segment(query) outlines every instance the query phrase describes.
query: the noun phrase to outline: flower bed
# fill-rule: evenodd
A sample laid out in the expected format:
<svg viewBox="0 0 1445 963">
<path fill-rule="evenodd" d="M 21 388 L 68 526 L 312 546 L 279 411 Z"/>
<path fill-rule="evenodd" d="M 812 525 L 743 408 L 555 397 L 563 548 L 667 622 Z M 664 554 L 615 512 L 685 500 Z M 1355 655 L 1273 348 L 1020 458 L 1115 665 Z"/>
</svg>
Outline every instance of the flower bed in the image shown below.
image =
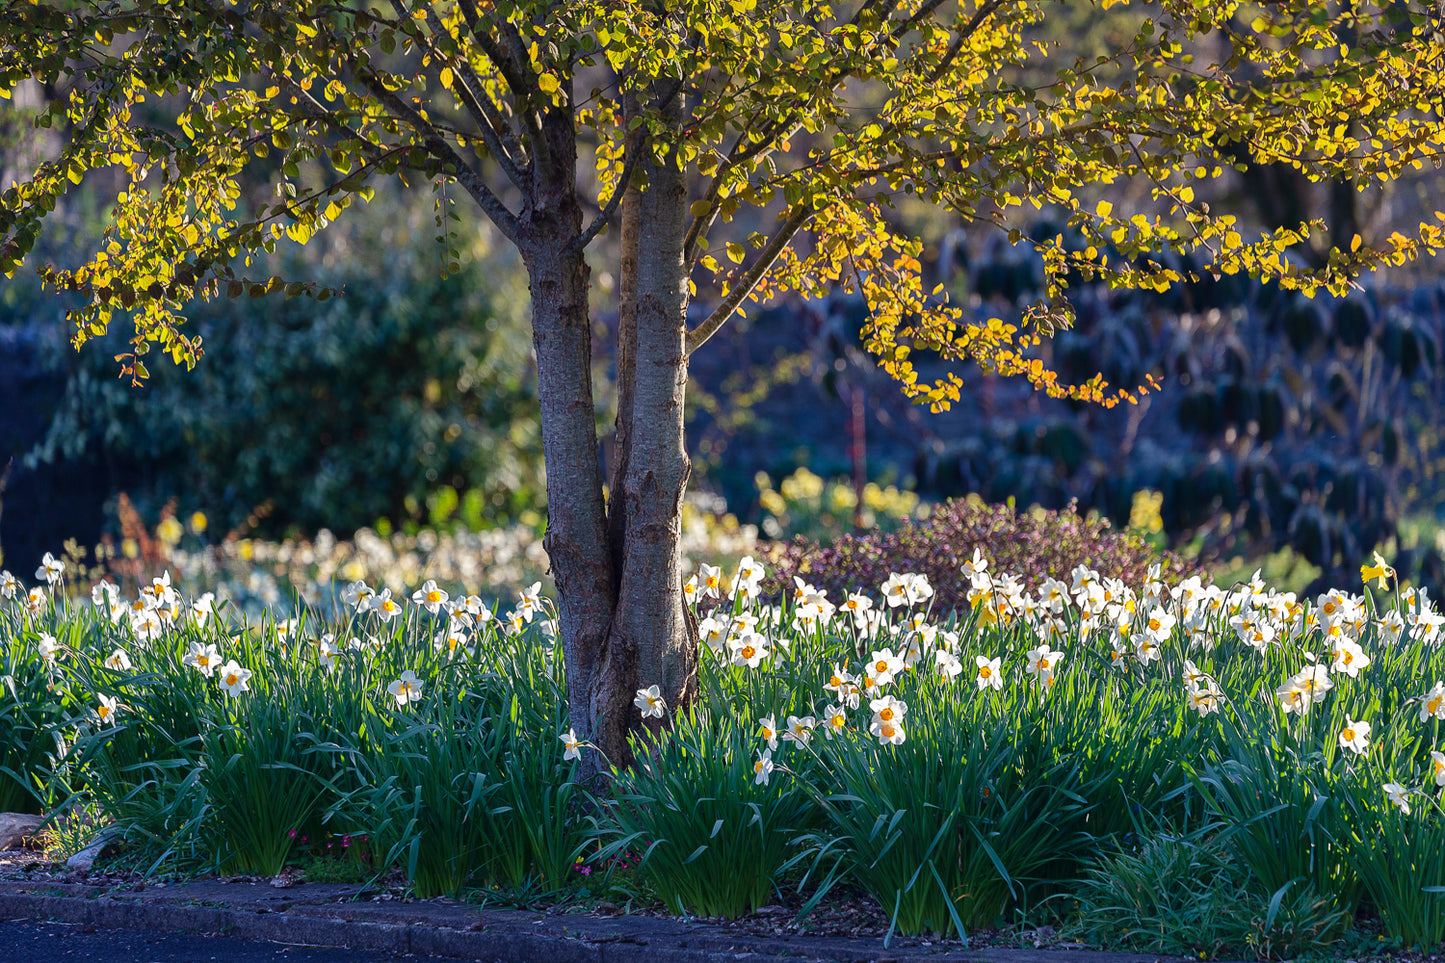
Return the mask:
<svg viewBox="0 0 1445 963">
<path fill-rule="evenodd" d="M 747 558 L 732 578 L 705 564 L 689 587 L 705 646 L 699 703 L 680 713 L 643 688 L 636 709 L 672 723 L 600 800 L 569 780 L 577 757 L 593 750 L 569 730 L 549 602 L 532 585 L 504 612 L 428 581 L 410 594 L 348 584 L 341 617 L 251 618 L 206 596 L 184 600 L 164 575 L 130 598 L 103 582 L 85 600 L 66 597 L 61 564 L 41 568 L 36 586 L 0 577 L 0 640 L 6 685 L 0 707 L 0 789 L 12 802 L 93 810 L 127 844 L 125 857 L 144 871 L 181 869 L 269 875 L 341 847 L 359 875 L 399 869 L 416 894 L 459 894 L 471 888 L 650 895 L 675 913 L 734 917 L 785 899 L 805 915 L 842 890 L 870 894 L 896 932 L 967 934 L 1005 919 L 1047 920 L 1092 942 L 1167 952 L 1287 954 L 1340 936 L 1354 920 L 1374 920 L 1397 943 L 1430 948 L 1445 939 L 1445 739 L 1445 666 L 1440 617 L 1424 593 L 1385 589 L 1390 573 L 1377 561 L 1364 595 L 1337 591 L 1304 601 L 1254 582 L 1220 589 L 1192 578 L 1169 586 L 1153 572 L 1133 587 L 1084 568 L 1028 586 L 976 554 L 964 564 L 969 591 L 963 613 L 935 611 L 933 588 L 922 575 L 891 574 L 876 596 L 830 597 L 799 581 L 779 607 L 758 600 L 763 568 Z"/>
</svg>

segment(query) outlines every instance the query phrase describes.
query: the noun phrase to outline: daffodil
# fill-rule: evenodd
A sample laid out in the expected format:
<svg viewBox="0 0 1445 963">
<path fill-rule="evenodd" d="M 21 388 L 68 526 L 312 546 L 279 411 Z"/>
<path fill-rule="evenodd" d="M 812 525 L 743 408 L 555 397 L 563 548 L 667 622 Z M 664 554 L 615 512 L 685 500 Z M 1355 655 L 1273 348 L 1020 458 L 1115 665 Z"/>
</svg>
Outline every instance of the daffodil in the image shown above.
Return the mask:
<svg viewBox="0 0 1445 963">
<path fill-rule="evenodd" d="M 1342 748 L 1349 749 L 1357 754 L 1364 754 L 1368 749 L 1368 740 L 1371 729 L 1369 722 L 1351 720 L 1349 716 L 1346 716 L 1346 724 L 1341 730 L 1339 736 L 1339 743 Z"/>
<path fill-rule="evenodd" d="M 1001 668 L 1001 658 L 997 657 L 990 660 L 987 656 L 980 655 L 975 657 L 975 662 L 977 670 L 976 681 L 977 686 L 980 691 L 991 688 L 997 691 L 1002 689 L 1003 683 Z"/>
<path fill-rule="evenodd" d="M 963 671 L 963 665 L 960 659 L 952 653 L 944 649 L 939 649 L 935 654 L 935 659 L 940 673 L 946 678 L 950 680 L 956 679 Z"/>
<path fill-rule="evenodd" d="M 760 590 L 761 581 L 765 574 L 763 566 L 759 564 L 750 556 L 745 556 L 740 560 L 738 569 L 733 581 L 731 597 L 736 598 L 740 596 L 746 600 L 755 599 Z"/>
<path fill-rule="evenodd" d="M 1409 791 L 1402 785 L 1391 782 L 1383 785 L 1382 789 L 1387 795 L 1389 802 L 1395 805 L 1401 813 L 1407 815 L 1411 812 L 1408 799 Z"/>
<path fill-rule="evenodd" d="M 113 652 L 104 662 L 105 667 L 113 671 L 129 671 L 132 665 L 128 655 L 123 649 L 117 648 Z"/>
<path fill-rule="evenodd" d="M 906 735 L 902 723 L 879 720 L 876 716 L 870 727 L 870 733 L 879 740 L 880 745 L 900 745 L 905 741 Z"/>
<path fill-rule="evenodd" d="M 1186 683 L 1186 695 L 1190 706 L 1202 717 L 1218 710 L 1222 699 L 1222 692 L 1212 680 L 1206 678 L 1201 682 Z"/>
<path fill-rule="evenodd" d="M 421 698 L 422 683 L 412 670 L 402 671 L 401 677 L 389 684 L 386 691 L 396 700 L 398 707 L 404 706 Z"/>
<path fill-rule="evenodd" d="M 768 785 L 771 775 L 775 768 L 772 758 L 772 748 L 764 749 L 754 764 L 754 785 Z"/>
<path fill-rule="evenodd" d="M 870 707 L 874 713 L 872 720 L 873 725 L 880 723 L 899 724 L 908 711 L 907 704 L 890 696 L 885 696 L 870 701 Z"/>
<path fill-rule="evenodd" d="M 120 708 L 118 699 L 104 695 L 97 695 L 98 705 L 96 712 L 99 722 L 103 725 L 108 725 L 113 723 L 116 715 Z"/>
<path fill-rule="evenodd" d="M 1430 754 L 1431 765 L 1431 769 L 1434 781 L 1437 786 L 1445 786 L 1445 753 L 1437 750 L 1432 750 Z"/>
<path fill-rule="evenodd" d="M 770 749 L 777 749 L 779 734 L 775 715 L 769 714 L 758 719 L 759 737 L 765 741 Z"/>
<path fill-rule="evenodd" d="M 830 740 L 844 731 L 847 727 L 847 715 L 843 706 L 838 704 L 830 704 L 824 710 L 822 717 L 823 721 L 822 725 L 826 736 Z"/>
<path fill-rule="evenodd" d="M 344 603 L 356 609 L 358 613 L 364 613 L 370 609 L 371 605 L 377 594 L 364 580 L 354 580 L 346 585 L 342 597 Z"/>
<path fill-rule="evenodd" d="M 1360 570 L 1362 579 L 1367 584 L 1372 578 L 1377 580 L 1377 587 L 1381 590 L 1386 590 L 1388 586 L 1387 579 L 1395 577 L 1395 570 L 1386 564 L 1379 552 L 1375 551 L 1373 555 L 1373 559 L 1371 564 L 1362 565 Z"/>
<path fill-rule="evenodd" d="M 241 667 L 233 658 L 219 669 L 219 685 L 223 692 L 232 697 L 236 697 L 249 689 L 248 681 L 252 676 L 251 670 Z"/>
<path fill-rule="evenodd" d="M 1419 718 L 1422 723 L 1432 718 L 1445 720 L 1445 682 L 1437 682 L 1423 698 Z"/>
<path fill-rule="evenodd" d="M 769 650 L 763 637 L 755 633 L 750 632 L 742 636 L 728 641 L 727 645 L 732 654 L 732 664 L 752 668 L 757 668 L 763 659 L 768 658 Z"/>
<path fill-rule="evenodd" d="M 558 736 L 564 747 L 563 761 L 572 761 L 579 760 L 583 743 L 577 736 L 574 728 L 570 728 L 564 733 Z"/>
<path fill-rule="evenodd" d="M 183 665 L 195 668 L 208 678 L 212 676 L 220 664 L 219 651 L 215 644 L 205 644 L 193 640 L 189 644 L 187 653 L 182 660 Z"/>
<path fill-rule="evenodd" d="M 0 596 L 8 600 L 13 600 L 23 591 L 23 587 L 19 580 L 7 570 L 0 572 Z"/>
<path fill-rule="evenodd" d="M 413 593 L 411 598 L 414 603 L 424 608 L 432 615 L 436 615 L 449 600 L 449 594 L 438 587 L 435 580 L 426 580 L 422 586 Z"/>
<path fill-rule="evenodd" d="M 1047 683 L 1056 671 L 1058 664 L 1062 662 L 1065 654 L 1063 652 L 1051 649 L 1049 644 L 1045 643 L 1028 651 L 1026 669 L 1030 674 L 1036 676 L 1040 682 Z"/>
<path fill-rule="evenodd" d="M 114 583 L 104 578 L 91 587 L 91 601 L 95 607 L 103 610 L 108 608 L 109 602 L 119 595 L 119 587 Z"/>
<path fill-rule="evenodd" d="M 368 610 L 377 614 L 383 621 L 388 623 L 402 613 L 402 605 L 393 598 L 389 588 L 385 588 L 369 602 Z"/>
<path fill-rule="evenodd" d="M 904 669 L 904 662 L 902 658 L 894 653 L 890 647 L 872 651 L 868 665 L 868 674 L 873 681 L 873 685 L 880 688 L 889 684 Z"/>
<path fill-rule="evenodd" d="M 54 636 L 47 634 L 41 634 L 37 644 L 38 652 L 47 665 L 52 666 L 56 664 L 60 651 L 60 647 Z"/>
<path fill-rule="evenodd" d="M 433 637 L 433 646 L 437 652 L 445 654 L 449 660 L 454 659 L 464 654 L 470 658 L 475 654 L 475 646 L 471 645 L 469 637 L 460 623 L 450 622 L 446 631 L 438 633 Z"/>
<path fill-rule="evenodd" d="M 816 719 L 812 716 L 799 717 L 790 715 L 787 721 L 787 727 L 782 734 L 783 739 L 802 745 L 807 745 L 817 724 Z"/>
<path fill-rule="evenodd" d="M 642 718 L 663 718 L 666 711 L 666 706 L 660 692 L 660 687 L 654 684 L 648 687 L 638 689 L 633 703 L 641 712 Z"/>
<path fill-rule="evenodd" d="M 541 613 L 542 607 L 540 592 L 541 582 L 534 582 L 527 588 L 519 592 L 519 603 L 516 610 L 528 624 L 535 616 Z"/>
<path fill-rule="evenodd" d="M 698 579 L 698 592 L 701 597 L 719 599 L 721 595 L 722 575 L 721 568 L 704 562 L 699 564 Z"/>
<path fill-rule="evenodd" d="M 53 586 L 60 582 L 64 577 L 65 569 L 65 563 L 61 560 L 55 558 L 52 553 L 46 552 L 43 557 L 41 565 L 36 570 L 35 577 L 45 581 L 48 585 Z"/>
<path fill-rule="evenodd" d="M 1371 660 L 1358 643 L 1348 638 L 1344 638 L 1334 643 L 1332 654 L 1332 669 L 1337 672 L 1341 672 L 1352 678 L 1357 677 L 1358 672 L 1370 664 Z"/>
<path fill-rule="evenodd" d="M 37 585 L 27 591 L 22 599 L 23 609 L 32 614 L 37 614 L 45 608 L 47 597 L 44 587 Z"/>
</svg>

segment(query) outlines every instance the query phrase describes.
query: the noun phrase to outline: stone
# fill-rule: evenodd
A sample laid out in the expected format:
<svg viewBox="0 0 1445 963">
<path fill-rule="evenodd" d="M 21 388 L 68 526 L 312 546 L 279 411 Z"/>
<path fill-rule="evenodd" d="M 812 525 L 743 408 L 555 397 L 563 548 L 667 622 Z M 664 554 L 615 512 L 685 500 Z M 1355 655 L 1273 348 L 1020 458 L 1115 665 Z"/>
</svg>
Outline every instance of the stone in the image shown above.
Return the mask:
<svg viewBox="0 0 1445 963">
<path fill-rule="evenodd" d="M 94 867 L 95 861 L 109 850 L 113 849 L 113 842 L 110 832 L 102 831 L 88 846 L 71 856 L 66 862 L 67 869 L 78 872 L 88 872 Z"/>
<path fill-rule="evenodd" d="M 44 821 L 44 816 L 16 813 L 0 813 L 0 850 L 19 848 L 34 848 L 33 838 Z"/>
</svg>

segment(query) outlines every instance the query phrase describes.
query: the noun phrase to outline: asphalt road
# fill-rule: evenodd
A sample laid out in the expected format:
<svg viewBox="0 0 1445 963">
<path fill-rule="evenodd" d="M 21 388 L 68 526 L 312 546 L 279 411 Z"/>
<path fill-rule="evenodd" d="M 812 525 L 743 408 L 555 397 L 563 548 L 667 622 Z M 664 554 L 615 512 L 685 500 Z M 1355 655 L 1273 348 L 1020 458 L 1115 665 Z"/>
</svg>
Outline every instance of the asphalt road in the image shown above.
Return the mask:
<svg viewBox="0 0 1445 963">
<path fill-rule="evenodd" d="M 64 924 L 0 921 L 0 960 L 4 963 L 55 963 L 72 960 L 88 963 L 276 963 L 386 963 L 397 960 L 428 961 L 431 957 L 400 956 L 370 952 L 247 941 L 237 939 L 123 930 L 106 930 Z"/>
</svg>

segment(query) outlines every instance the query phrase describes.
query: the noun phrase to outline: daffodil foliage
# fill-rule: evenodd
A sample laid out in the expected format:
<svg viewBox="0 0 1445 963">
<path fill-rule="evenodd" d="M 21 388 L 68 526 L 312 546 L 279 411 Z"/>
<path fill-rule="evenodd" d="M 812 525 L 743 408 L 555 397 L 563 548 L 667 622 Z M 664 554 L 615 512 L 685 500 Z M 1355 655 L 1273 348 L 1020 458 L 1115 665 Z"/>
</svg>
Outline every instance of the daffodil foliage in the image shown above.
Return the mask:
<svg viewBox="0 0 1445 963">
<path fill-rule="evenodd" d="M 92 170 L 116 169 L 123 184 L 104 243 L 79 267 L 42 270 L 52 283 L 87 296 L 74 318 L 77 345 L 106 330 L 117 311 L 132 313 L 136 331 L 125 371 L 145 378 L 141 356 L 152 343 L 189 366 L 202 350 L 176 312 L 194 296 L 327 293 L 306 282 L 248 275 L 252 254 L 288 239 L 302 244 L 370 190 L 374 177 L 395 174 L 455 183 L 514 241 L 531 215 L 536 185 L 570 162 L 542 119 L 560 116 L 595 150 L 604 213 L 639 143 L 695 173 L 686 254 L 718 283 L 724 307 L 689 336 L 695 348 L 746 299 L 855 286 L 869 297 L 866 342 L 909 393 L 941 409 L 960 398 L 956 376 L 920 383 L 912 358 L 925 351 L 1025 376 L 1050 393 L 1112 401 L 1107 384 L 1062 385 L 1027 349 L 1069 318 L 1066 275 L 1075 271 L 1123 286 L 1162 289 L 1183 279 L 1160 251 L 1193 252 L 1207 272 L 1277 277 L 1285 287 L 1340 292 L 1360 270 L 1439 248 L 1445 214 L 1375 245 L 1340 237 L 1326 266 L 1304 270 L 1287 253 L 1320 223 L 1247 237 L 1233 216 L 1198 198 L 1200 184 L 1225 176 L 1227 147 L 1242 143 L 1257 162 L 1284 162 L 1314 177 L 1384 181 L 1438 159 L 1445 133 L 1435 118 L 1445 67 L 1438 16 L 1427 5 L 1176 0 L 1127 10 L 1134 37 L 1109 55 L 1084 61 L 1038 38 L 1053 3 L 970 0 L 759 3 L 755 0 L 659 2 L 216 3 L 144 0 L 96 5 L 13 1 L 4 5 L 0 91 L 8 97 L 32 78 L 59 92 L 39 120 L 67 131 L 57 151 L 2 197 L 0 266 L 12 273 L 33 245 L 45 214 Z M 1090 243 L 1082 252 L 1043 238 L 1048 294 L 1017 319 L 977 322 L 920 279 L 921 244 L 887 215 L 899 191 L 1008 230 L 1011 208 L 1055 204 Z M 624 121 L 623 94 L 629 86 L 687 100 L 680 127 L 646 114 Z M 1147 182 L 1150 203 L 1120 211 L 1092 187 Z M 778 227 L 718 237 L 747 205 L 776 213 Z M 246 176 L 270 178 L 273 198 L 247 198 Z M 814 241 L 796 250 L 789 243 L 806 227 Z"/>
</svg>

